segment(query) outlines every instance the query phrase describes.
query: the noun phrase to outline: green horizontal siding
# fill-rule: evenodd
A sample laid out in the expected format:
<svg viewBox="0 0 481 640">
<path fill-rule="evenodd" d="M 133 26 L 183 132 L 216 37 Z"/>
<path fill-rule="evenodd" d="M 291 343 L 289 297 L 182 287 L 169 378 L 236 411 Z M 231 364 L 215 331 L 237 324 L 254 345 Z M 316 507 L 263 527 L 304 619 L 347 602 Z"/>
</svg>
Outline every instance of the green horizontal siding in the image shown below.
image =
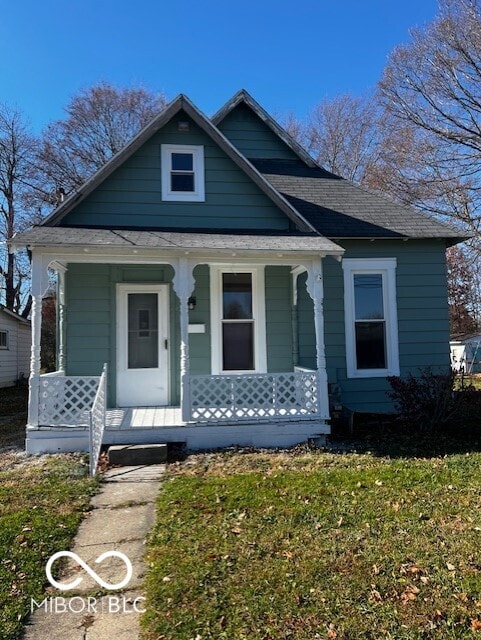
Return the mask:
<svg viewBox="0 0 481 640">
<path fill-rule="evenodd" d="M 116 406 L 116 289 L 117 283 L 168 283 L 172 281 L 173 269 L 168 266 L 147 267 L 139 265 L 125 267 L 118 265 L 87 265 L 71 264 L 67 273 L 66 286 L 67 305 L 66 312 L 66 349 L 67 375 L 99 375 L 105 361 L 109 366 L 109 405 Z M 291 284 L 289 267 L 267 267 L 265 273 L 266 299 L 266 330 L 269 372 L 291 371 L 293 366 L 292 353 Z M 189 312 L 189 323 L 205 325 L 205 333 L 189 334 L 189 347 L 191 374 L 211 374 L 210 278 L 208 265 L 199 265 L 194 269 L 196 308 Z M 171 392 L 170 402 L 177 405 L 180 400 L 180 376 L 179 369 L 180 347 L 179 306 L 177 297 L 171 288 L 170 298 Z"/>
<path fill-rule="evenodd" d="M 114 228 L 131 226 L 151 228 L 260 229 L 283 231 L 288 230 L 291 223 L 285 214 L 279 210 L 265 193 L 212 141 L 208 135 L 183 113 L 179 113 L 176 117 L 157 133 L 116 170 L 83 201 L 62 220 L 65 225 L 96 225 Z M 161 144 L 203 145 L 205 158 L 205 202 L 163 202 L 161 198 Z M 176 128 L 179 120 L 190 122 L 190 132 L 181 133 Z"/>
<path fill-rule="evenodd" d="M 339 241 L 346 248 L 345 258 L 396 258 L 397 299 L 400 369 L 401 377 L 410 372 L 415 374 L 421 369 L 428 366 L 445 369 L 449 367 L 449 324 L 446 283 L 445 249 L 442 241 L 377 242 Z M 391 411 L 393 406 L 386 393 L 391 388 L 384 378 L 371 378 L 347 379 L 345 351 L 344 303 L 342 265 L 327 257 L 324 261 L 324 276 L 325 292 L 324 307 L 326 354 L 329 381 L 338 384 L 341 390 L 343 404 L 356 411 Z M 298 313 L 299 323 L 299 347 L 300 365 L 315 367 L 315 340 L 312 302 L 305 289 L 305 275 L 300 277 Z"/>
<path fill-rule="evenodd" d="M 105 362 L 109 365 L 108 387 L 108 401 L 110 406 L 116 406 L 116 284 L 121 283 L 171 283 L 173 271 L 171 266 L 146 267 L 142 265 L 124 267 L 120 265 L 86 264 L 70 264 L 66 276 L 66 375 L 99 375 Z M 177 296 L 171 290 L 170 299 L 170 332 L 171 350 L 170 367 L 171 389 L 170 400 L 171 404 L 178 404 L 180 399 L 179 374 L 179 313 Z"/>
<path fill-rule="evenodd" d="M 397 299 L 399 347 L 401 376 L 428 366 L 447 368 L 449 364 L 449 324 L 446 289 L 444 247 L 442 241 L 378 242 L 345 241 L 346 257 L 355 258 L 377 257 L 381 258 L 396 257 Z M 172 268 L 168 266 L 72 265 L 67 272 L 67 374 L 72 375 L 98 375 L 105 361 L 110 365 L 109 402 L 115 404 L 116 322 L 116 284 L 122 282 L 172 282 Z M 294 365 L 293 356 L 297 348 L 299 365 L 313 368 L 317 365 L 312 302 L 305 288 L 306 274 L 299 277 L 297 317 L 297 345 L 293 340 L 290 267 L 267 266 L 265 271 L 267 363 L 269 372 L 291 371 Z M 324 265 L 325 299 L 324 304 L 326 354 L 329 381 L 340 386 L 343 404 L 356 411 L 388 411 L 393 408 L 386 394 L 390 387 L 384 378 L 348 379 L 346 371 L 343 278 L 342 265 L 331 258 L 325 258 Z M 205 324 L 205 333 L 189 335 L 191 370 L 192 374 L 209 374 L 211 369 L 210 279 L 208 266 L 200 265 L 194 270 L 196 308 L 189 313 L 189 323 Z M 171 379 L 171 403 L 179 403 L 179 304 L 176 296 L 171 289 L 170 300 Z M 428 269 L 431 274 L 430 278 L 424 277 Z M 420 262 L 414 271 L 417 256 Z"/>
<path fill-rule="evenodd" d="M 211 341 L 210 318 L 210 282 L 209 267 L 206 265 L 199 265 L 194 269 L 195 289 L 193 293 L 196 299 L 196 309 L 189 312 L 189 322 L 195 324 L 205 324 L 205 333 L 195 334 L 190 334 L 189 340 L 190 370 L 193 375 L 207 375 L 211 373 Z"/>
<path fill-rule="evenodd" d="M 265 270 L 266 325 L 267 357 L 267 372 L 285 372 L 293 370 L 293 342 L 291 304 L 292 296 L 290 267 L 283 267 L 267 266 Z"/>
<path fill-rule="evenodd" d="M 218 126 L 222 132 L 246 157 L 255 159 L 256 158 L 297 159 L 297 155 L 246 105 L 241 103 L 228 114 Z"/>
</svg>

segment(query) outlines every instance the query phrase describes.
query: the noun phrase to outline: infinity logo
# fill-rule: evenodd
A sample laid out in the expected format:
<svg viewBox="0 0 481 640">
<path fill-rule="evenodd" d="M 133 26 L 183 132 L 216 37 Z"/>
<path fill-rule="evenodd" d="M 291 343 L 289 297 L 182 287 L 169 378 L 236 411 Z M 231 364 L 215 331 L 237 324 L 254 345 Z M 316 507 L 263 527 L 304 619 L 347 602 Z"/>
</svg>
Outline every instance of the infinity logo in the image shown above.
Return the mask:
<svg viewBox="0 0 481 640">
<path fill-rule="evenodd" d="M 75 553 L 68 551 L 60 551 L 51 556 L 47 563 L 45 571 L 47 578 L 52 585 L 56 588 L 64 591 L 76 588 L 82 581 L 83 577 L 78 577 L 70 583 L 60 583 L 53 578 L 51 571 L 53 565 L 56 560 L 62 557 L 70 557 L 77 563 L 84 568 L 87 573 L 102 587 L 109 590 L 115 590 L 120 589 L 127 585 L 132 577 L 133 570 L 132 565 L 128 557 L 121 552 L 112 550 L 105 552 L 96 558 L 94 562 L 98 564 L 107 558 L 112 557 L 119 557 L 125 564 L 127 569 L 127 573 L 124 579 L 120 583 L 112 584 L 106 582 L 94 571 Z"/>
</svg>

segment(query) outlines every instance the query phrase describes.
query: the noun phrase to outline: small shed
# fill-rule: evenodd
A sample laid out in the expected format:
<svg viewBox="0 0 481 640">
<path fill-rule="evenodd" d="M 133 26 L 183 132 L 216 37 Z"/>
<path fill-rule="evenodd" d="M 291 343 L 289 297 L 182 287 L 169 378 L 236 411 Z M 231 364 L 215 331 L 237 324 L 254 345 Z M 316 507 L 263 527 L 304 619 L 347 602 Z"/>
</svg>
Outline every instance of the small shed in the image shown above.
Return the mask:
<svg viewBox="0 0 481 640">
<path fill-rule="evenodd" d="M 477 373 L 481 372 L 481 332 L 475 332 L 456 336 L 452 338 L 450 342 L 451 362 L 452 369 L 459 372 L 462 370 L 466 373 Z"/>
<path fill-rule="evenodd" d="M 31 326 L 29 321 L 0 305 L 0 388 L 7 387 L 15 385 L 17 381 L 23 378 L 28 378 L 30 371 Z"/>
</svg>

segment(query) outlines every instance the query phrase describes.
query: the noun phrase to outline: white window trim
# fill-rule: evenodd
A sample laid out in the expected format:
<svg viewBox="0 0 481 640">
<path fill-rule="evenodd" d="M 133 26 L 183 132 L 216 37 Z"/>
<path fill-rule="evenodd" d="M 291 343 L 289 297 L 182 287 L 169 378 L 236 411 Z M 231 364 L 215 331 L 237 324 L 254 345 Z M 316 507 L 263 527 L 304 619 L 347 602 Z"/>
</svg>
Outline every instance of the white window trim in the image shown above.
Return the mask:
<svg viewBox="0 0 481 640">
<path fill-rule="evenodd" d="M 161 167 L 162 201 L 197 202 L 201 202 L 205 201 L 205 181 L 204 158 L 204 147 L 191 145 L 169 145 L 163 144 L 161 147 Z M 173 153 L 193 153 L 193 166 L 195 190 L 194 192 L 171 191 L 171 170 L 172 164 L 171 157 Z"/>
<path fill-rule="evenodd" d="M 211 328 L 211 370 L 213 375 L 222 374 L 229 375 L 242 374 L 267 373 L 267 365 L 266 327 L 265 314 L 265 266 L 248 267 L 241 265 L 222 265 L 210 266 L 210 296 Z M 231 370 L 225 371 L 222 368 L 222 273 L 252 273 L 252 294 L 254 329 L 254 369 L 238 371 Z"/>
<path fill-rule="evenodd" d="M 0 344 L 0 349 L 3 350 L 8 350 L 9 348 L 9 331 L 7 330 L 0 330 L 0 334 L 5 334 L 6 338 L 5 339 L 6 344 L 4 346 Z"/>
<path fill-rule="evenodd" d="M 347 378 L 370 378 L 375 377 L 398 376 L 400 372 L 399 363 L 398 321 L 397 316 L 396 274 L 397 258 L 370 258 L 368 259 L 343 259 L 342 264 L 344 275 L 344 298 Z M 354 274 L 382 274 L 384 314 L 386 327 L 386 347 L 387 367 L 382 369 L 357 369 L 356 357 L 355 323 Z"/>
</svg>

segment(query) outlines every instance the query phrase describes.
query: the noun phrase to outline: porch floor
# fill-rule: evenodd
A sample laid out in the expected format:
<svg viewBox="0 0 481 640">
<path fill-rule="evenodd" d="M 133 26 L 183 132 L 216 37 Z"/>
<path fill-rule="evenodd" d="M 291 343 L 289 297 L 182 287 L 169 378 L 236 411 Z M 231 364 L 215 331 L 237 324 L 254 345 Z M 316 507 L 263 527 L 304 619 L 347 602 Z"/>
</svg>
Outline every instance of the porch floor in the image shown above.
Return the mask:
<svg viewBox="0 0 481 640">
<path fill-rule="evenodd" d="M 157 407 L 131 407 L 108 409 L 106 413 L 106 430 L 143 429 L 165 427 L 180 427 L 186 425 L 181 416 L 181 408 L 173 406 L 161 406 Z"/>
<path fill-rule="evenodd" d="M 232 446 L 253 447 L 288 447 L 313 438 L 319 439 L 330 433 L 330 426 L 322 419 L 272 421 L 253 418 L 252 421 L 205 423 L 184 422 L 181 417 L 181 408 L 172 406 L 113 408 L 106 411 L 106 426 L 103 439 L 103 445 L 123 445 L 167 443 L 183 443 L 187 449 L 194 450 L 213 449 Z M 27 431 L 26 448 L 28 452 L 33 454 L 66 451 L 89 451 L 88 415 L 86 422 L 72 426 L 28 427 Z"/>
</svg>

